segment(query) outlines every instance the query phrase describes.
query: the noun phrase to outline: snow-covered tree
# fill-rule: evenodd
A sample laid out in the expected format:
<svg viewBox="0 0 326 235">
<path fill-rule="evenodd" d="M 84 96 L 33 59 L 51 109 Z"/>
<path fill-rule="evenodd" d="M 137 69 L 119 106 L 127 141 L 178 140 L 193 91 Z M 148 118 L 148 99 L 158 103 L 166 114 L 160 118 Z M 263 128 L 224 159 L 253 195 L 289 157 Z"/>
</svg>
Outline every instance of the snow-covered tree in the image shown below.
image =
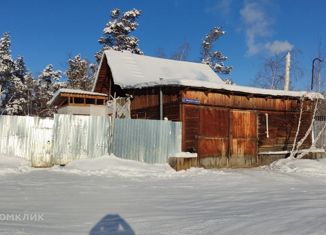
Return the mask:
<svg viewBox="0 0 326 235">
<path fill-rule="evenodd" d="M 202 63 L 208 64 L 215 72 L 224 74 L 228 74 L 232 71 L 232 67 L 226 66 L 224 64 L 224 60 L 225 62 L 228 58 L 222 54 L 222 52 L 214 50 L 214 44 L 219 38 L 225 34 L 225 30 L 224 32 L 220 27 L 214 27 L 205 37 L 202 43 L 201 52 L 201 57 Z"/>
<path fill-rule="evenodd" d="M 11 50 L 11 41 L 8 33 L 4 33 L 0 40 L 0 114 L 13 115 L 33 115 L 48 116 L 52 114 L 52 110 L 47 107 L 47 103 L 57 89 L 61 88 L 62 84 L 58 82 L 61 77 L 61 72 L 54 70 L 52 65 L 48 65 L 43 71 L 37 79 L 33 79 L 32 75 L 26 67 L 23 57 L 18 57 L 15 61 L 12 57 Z"/>
<path fill-rule="evenodd" d="M 73 58 L 69 59 L 68 64 L 68 68 L 65 73 L 67 77 L 67 84 L 68 88 L 71 88 L 85 90 L 91 90 L 92 88 L 94 77 L 95 69 L 95 65 L 91 64 L 86 60 L 82 59 L 80 55 L 78 55 Z"/>
<path fill-rule="evenodd" d="M 23 81 L 24 81 L 24 77 L 28 74 L 28 71 L 23 57 L 21 56 L 19 56 L 15 61 L 15 70 L 14 75 L 19 78 Z"/>
<path fill-rule="evenodd" d="M 15 68 L 15 64 L 11 54 L 11 42 L 10 37 L 8 33 L 4 33 L 2 38 L 1 36 L 0 41 L 0 75 L 1 97 L 1 102 L 2 106 L 0 108 L 1 114 L 3 111 L 3 109 L 9 98 L 8 94 L 8 90 L 11 85 L 12 85 L 14 77 Z"/>
<path fill-rule="evenodd" d="M 134 9 L 121 13 L 120 9 L 116 8 L 111 11 L 111 17 L 110 21 L 106 25 L 103 31 L 103 36 L 99 39 L 99 43 L 103 46 L 101 50 L 96 54 L 96 58 L 99 63 L 103 50 L 107 49 L 111 49 L 119 51 L 126 50 L 136 54 L 143 54 L 139 47 L 139 41 L 137 37 L 130 35 L 133 31 L 137 30 L 138 25 L 137 20 L 141 14 L 141 10 Z"/>
<path fill-rule="evenodd" d="M 28 73 L 28 74 L 24 76 L 24 83 L 26 87 L 26 98 L 27 102 L 26 105 L 26 109 L 25 114 L 28 115 L 36 115 L 37 107 L 36 99 L 37 100 L 35 89 L 37 88 L 37 80 L 34 79 L 30 73 Z"/>
<path fill-rule="evenodd" d="M 17 77 L 15 77 L 12 84 L 9 89 L 9 98 L 5 106 L 5 108 L 4 113 L 8 115 L 27 115 L 26 110 L 27 102 L 28 102 L 26 98 L 27 96 L 27 86 Z"/>
<path fill-rule="evenodd" d="M 11 53 L 11 42 L 10 37 L 8 33 L 4 33 L 2 38 L 0 40 L 0 76 L 1 96 L 1 104 L 0 111 L 2 114 L 13 115 L 20 115 L 25 114 L 26 101 L 26 87 L 24 83 L 24 77 L 27 73 L 27 70 L 24 61 L 22 57 L 18 57 L 17 60 L 13 60 Z"/>
<path fill-rule="evenodd" d="M 23 57 L 19 57 L 15 60 L 14 65 L 14 70 L 11 75 L 12 79 L 11 83 L 9 87 L 7 87 L 7 96 L 8 98 L 6 103 L 4 112 L 8 115 L 27 115 L 26 110 L 28 99 L 28 93 L 27 95 L 28 90 L 26 85 L 25 82 L 25 77 L 28 76 L 32 76 L 28 73 Z"/>
<path fill-rule="evenodd" d="M 50 64 L 45 67 L 45 68 L 38 77 L 36 81 L 35 82 L 35 86 L 33 91 L 34 93 L 35 100 L 33 108 L 36 115 L 41 116 L 51 116 L 54 112 L 54 110 L 49 107 L 48 107 L 47 103 L 52 97 L 55 91 L 56 92 L 63 85 L 59 83 L 61 76 L 62 72 L 58 70 L 54 70 L 53 66 L 54 65 Z"/>
</svg>

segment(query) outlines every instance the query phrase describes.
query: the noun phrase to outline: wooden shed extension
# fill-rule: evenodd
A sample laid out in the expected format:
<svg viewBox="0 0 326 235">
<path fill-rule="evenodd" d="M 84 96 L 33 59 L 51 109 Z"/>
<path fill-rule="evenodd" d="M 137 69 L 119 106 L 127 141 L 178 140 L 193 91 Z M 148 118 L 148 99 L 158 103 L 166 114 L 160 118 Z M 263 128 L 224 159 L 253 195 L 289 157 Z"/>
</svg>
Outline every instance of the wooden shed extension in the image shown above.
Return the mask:
<svg viewBox="0 0 326 235">
<path fill-rule="evenodd" d="M 108 95 L 106 94 L 94 92 L 80 90 L 74 89 L 69 89 L 63 88 L 65 89 L 60 89 L 54 94 L 52 98 L 47 104 L 53 107 L 57 107 L 57 113 L 64 114 L 92 115 L 107 115 L 107 110 L 106 103 L 108 99 Z"/>
<path fill-rule="evenodd" d="M 303 111 L 301 124 L 298 139 L 302 138 L 310 126 L 315 102 L 317 98 L 323 98 L 320 94 L 303 92 L 281 91 L 239 86 L 225 84 L 207 65 L 169 60 L 118 52 L 110 50 L 105 52 L 102 59 L 97 79 L 94 85 L 94 91 L 110 94 L 115 93 L 119 96 L 129 95 L 134 97 L 131 104 L 132 118 L 153 119 L 159 119 L 166 116 L 169 120 L 182 121 L 182 151 L 198 152 L 198 166 L 209 168 L 218 167 L 249 167 L 262 165 L 275 159 L 271 157 L 263 158 L 263 153 L 270 152 L 280 152 L 283 158 L 292 149 L 300 114 L 301 106 Z M 310 135 L 301 147 L 308 148 L 312 144 Z"/>
</svg>

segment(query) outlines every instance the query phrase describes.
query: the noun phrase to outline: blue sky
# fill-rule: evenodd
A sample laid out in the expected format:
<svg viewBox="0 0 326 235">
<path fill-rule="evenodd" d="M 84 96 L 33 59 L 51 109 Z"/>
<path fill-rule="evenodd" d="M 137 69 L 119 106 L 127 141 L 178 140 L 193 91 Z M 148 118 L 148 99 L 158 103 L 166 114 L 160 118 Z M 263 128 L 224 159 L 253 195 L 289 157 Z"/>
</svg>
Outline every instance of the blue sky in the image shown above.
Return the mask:
<svg viewBox="0 0 326 235">
<path fill-rule="evenodd" d="M 300 50 L 301 54 L 298 58 L 304 71 L 304 78 L 296 83 L 296 88 L 307 89 L 311 75 L 311 61 L 316 56 L 319 44 L 323 45 L 326 39 L 325 20 L 323 16 L 326 9 L 326 1 L 322 0 L 263 0 L 259 1 L 245 0 L 169 0 L 161 1 L 145 0 L 141 1 L 131 0 L 58 0 L 54 1 L 34 0 L 12 0 L 0 2 L 0 33 L 9 32 L 12 39 L 13 56 L 24 55 L 28 67 L 34 74 L 38 74 L 47 64 L 52 63 L 57 69 L 64 70 L 69 56 L 79 54 L 94 62 L 94 53 L 100 49 L 97 39 L 102 35 L 102 31 L 110 16 L 110 10 L 117 7 L 124 11 L 134 8 L 142 10 L 142 14 L 139 20 L 139 27 L 135 33 L 140 40 L 140 47 L 146 55 L 156 56 L 159 48 L 163 49 L 168 56 L 174 53 L 184 42 L 188 42 L 191 48 L 188 60 L 199 61 L 200 53 L 200 45 L 203 38 L 212 27 L 221 26 L 227 33 L 216 44 L 216 49 L 220 50 L 230 59 L 226 64 L 234 67 L 231 77 L 234 82 L 240 85 L 252 85 L 255 77 L 262 64 L 263 59 L 273 53 L 281 52 L 290 49 Z"/>
</svg>

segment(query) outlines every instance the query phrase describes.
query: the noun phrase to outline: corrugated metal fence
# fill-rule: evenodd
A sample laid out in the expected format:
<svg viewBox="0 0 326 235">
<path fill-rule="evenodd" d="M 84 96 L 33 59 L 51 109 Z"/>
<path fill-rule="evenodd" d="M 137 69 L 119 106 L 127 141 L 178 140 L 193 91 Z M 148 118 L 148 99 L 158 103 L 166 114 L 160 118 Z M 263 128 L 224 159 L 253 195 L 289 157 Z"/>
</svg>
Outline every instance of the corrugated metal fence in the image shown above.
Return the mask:
<svg viewBox="0 0 326 235">
<path fill-rule="evenodd" d="M 110 129 L 112 126 L 112 122 L 110 118 L 99 116 L 84 116 L 62 115 L 54 115 L 53 152 L 53 160 L 54 164 L 65 164 L 73 160 L 79 159 L 94 158 L 108 154 L 109 138 Z"/>
<path fill-rule="evenodd" d="M 167 161 L 169 155 L 181 151 L 181 126 L 180 122 L 145 120 L 117 119 L 113 122 L 109 117 L 97 116 L 55 115 L 53 119 L 43 119 L 36 117 L 14 116 L 0 116 L 0 156 L 16 156 L 25 158 L 32 161 L 32 165 L 40 167 L 47 166 L 53 164 L 64 164 L 77 159 L 93 158 L 105 155 L 109 153 L 113 153 L 118 157 L 150 163 L 163 163 Z"/>
<path fill-rule="evenodd" d="M 150 163 L 166 163 L 168 155 L 181 151 L 181 123 L 179 122 L 162 121 L 152 120 L 142 120 L 120 119 L 115 122 L 113 143 L 112 148 L 113 146 L 112 152 L 119 157 L 129 159 Z"/>
<path fill-rule="evenodd" d="M 0 118 L 0 156 L 11 156 L 22 157 L 35 162 L 35 164 L 42 164 L 36 162 L 39 160 L 44 161 L 48 160 L 46 159 L 51 153 L 51 146 L 50 146 L 52 141 L 53 127 L 53 119 L 43 119 L 36 117 L 7 116 L 6 116 L 1 115 Z"/>
</svg>

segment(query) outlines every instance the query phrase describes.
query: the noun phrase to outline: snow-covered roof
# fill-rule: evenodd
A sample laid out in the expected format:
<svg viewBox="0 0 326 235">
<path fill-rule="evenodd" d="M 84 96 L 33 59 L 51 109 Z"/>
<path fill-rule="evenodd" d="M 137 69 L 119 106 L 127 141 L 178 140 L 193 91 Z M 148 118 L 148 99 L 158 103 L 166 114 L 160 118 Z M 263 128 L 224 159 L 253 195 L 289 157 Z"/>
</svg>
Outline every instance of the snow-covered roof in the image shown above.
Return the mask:
<svg viewBox="0 0 326 235">
<path fill-rule="evenodd" d="M 182 86 L 220 90 L 253 94 L 273 96 L 279 96 L 300 97 L 304 96 L 311 99 L 316 98 L 323 98 L 322 94 L 297 91 L 289 91 L 265 89 L 227 84 L 206 64 L 173 60 L 134 54 L 127 51 L 120 52 L 113 50 L 105 50 L 100 66 L 102 66 L 103 58 L 106 57 L 108 65 L 111 70 L 114 83 L 124 89 L 151 87 L 160 86 Z M 93 90 L 95 90 L 98 77 L 97 75 Z"/>
<path fill-rule="evenodd" d="M 83 95 L 96 96 L 101 96 L 106 97 L 109 95 L 105 94 L 96 92 L 86 91 L 78 89 L 72 89 L 62 88 L 55 92 L 52 98 L 47 104 L 51 106 L 52 105 L 54 104 L 56 100 L 60 97 L 60 95 L 64 93 L 73 94 Z"/>
<path fill-rule="evenodd" d="M 173 85 L 176 86 L 183 86 L 201 88 L 212 89 L 224 91 L 243 93 L 250 94 L 262 95 L 271 96 L 294 97 L 304 97 L 310 99 L 323 99 L 324 97 L 322 94 L 314 92 L 298 91 L 292 91 L 276 90 L 259 88 L 253 87 L 233 85 L 227 84 L 223 82 L 223 83 L 212 82 L 198 81 L 183 79 L 185 80 L 177 80 L 171 79 L 169 80 L 165 80 L 158 82 L 160 83 L 154 82 L 142 83 L 134 85 L 132 88 L 137 88 L 148 87 Z"/>
<path fill-rule="evenodd" d="M 122 88 L 129 88 L 141 84 L 147 84 L 155 82 L 159 83 L 160 79 L 167 80 L 173 79 L 178 80 L 187 79 L 189 80 L 224 83 L 211 69 L 208 65 L 200 63 L 186 62 L 147 56 L 134 54 L 127 51 L 120 52 L 113 50 L 106 50 L 104 54 L 110 67 L 115 84 L 120 86 Z"/>
</svg>

